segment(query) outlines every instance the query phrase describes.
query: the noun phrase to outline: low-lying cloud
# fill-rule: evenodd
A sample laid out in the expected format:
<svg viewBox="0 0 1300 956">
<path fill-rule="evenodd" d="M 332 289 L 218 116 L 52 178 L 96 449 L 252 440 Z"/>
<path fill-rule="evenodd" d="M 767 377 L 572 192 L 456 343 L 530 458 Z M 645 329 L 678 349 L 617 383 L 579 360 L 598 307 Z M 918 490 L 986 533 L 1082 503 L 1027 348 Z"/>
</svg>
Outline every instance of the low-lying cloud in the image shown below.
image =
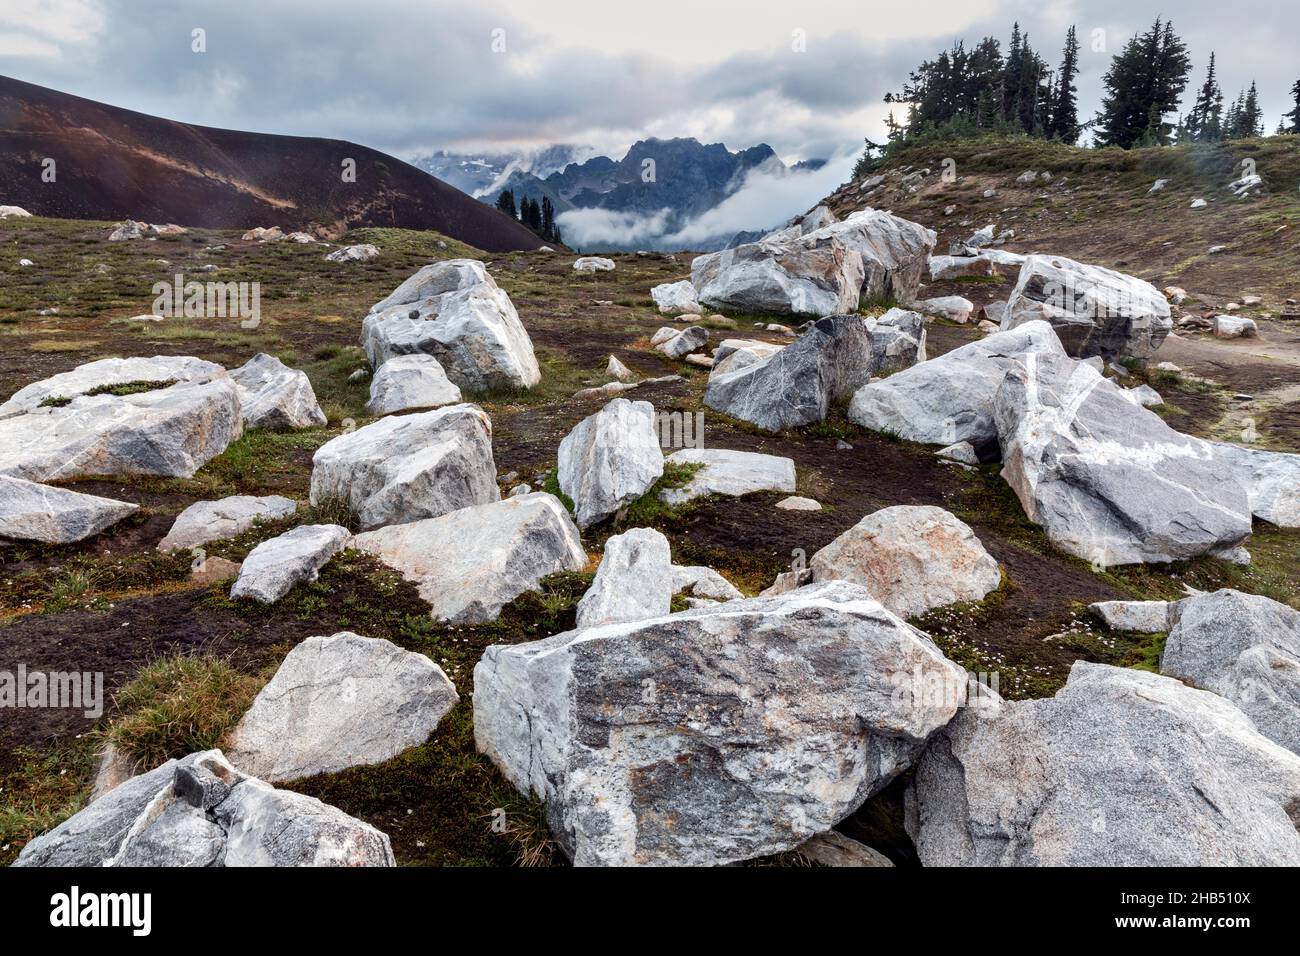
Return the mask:
<svg viewBox="0 0 1300 956">
<path fill-rule="evenodd" d="M 676 222 L 668 209 L 649 214 L 614 211 L 596 208 L 566 211 L 557 218 L 567 244 L 583 250 L 648 248 L 670 250 L 715 248 L 740 233 L 771 230 L 812 207 L 849 178 L 857 155 L 841 152 L 816 171 L 763 165 L 748 172 L 739 187 L 718 205 L 684 223 Z"/>
</svg>

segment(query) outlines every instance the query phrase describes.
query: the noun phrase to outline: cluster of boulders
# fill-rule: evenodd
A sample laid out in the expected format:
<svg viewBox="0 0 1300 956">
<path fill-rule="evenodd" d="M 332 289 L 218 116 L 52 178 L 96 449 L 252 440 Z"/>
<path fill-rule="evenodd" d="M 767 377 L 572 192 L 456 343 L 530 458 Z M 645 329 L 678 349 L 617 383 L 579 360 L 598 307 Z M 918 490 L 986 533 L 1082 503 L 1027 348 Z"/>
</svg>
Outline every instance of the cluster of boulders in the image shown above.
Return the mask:
<svg viewBox="0 0 1300 956">
<path fill-rule="evenodd" d="M 300 429 L 326 424 L 306 374 L 261 353 L 240 368 L 228 371 L 217 364 L 186 356 L 98 360 L 25 386 L 0 405 L 0 472 L 12 491 L 0 504 L 0 536 L 60 544 L 83 540 L 133 512 L 136 506 L 43 484 L 87 478 L 147 476 L 189 477 L 250 428 Z"/>
<path fill-rule="evenodd" d="M 924 865 L 1300 864 L 1300 613 L 1267 598 L 1226 590 L 1173 602 L 1108 602 L 1093 609 L 1109 628 L 1168 634 L 1158 674 L 1079 662 L 1054 698 L 1010 702 L 979 686 L 913 623 L 937 608 L 984 600 L 1003 585 L 1002 568 L 971 527 L 941 507 L 906 505 L 872 511 L 754 598 L 709 567 L 676 564 L 663 533 L 639 526 L 608 536 L 571 630 L 531 643 L 489 646 L 473 672 L 475 744 L 523 794 L 540 799 L 556 841 L 577 865 L 721 865 L 794 850 L 818 860 L 885 866 L 889 861 L 832 829 L 895 781 L 906 782 L 905 826 Z M 691 279 L 652 290 L 665 313 L 703 304 L 814 317 L 788 345 L 728 338 L 714 349 L 704 404 L 770 432 L 821 422 L 837 402 L 858 425 L 928 444 L 962 466 L 996 460 L 1027 514 L 1057 547 L 1100 565 L 1177 560 L 1207 553 L 1241 562 L 1253 518 L 1298 525 L 1299 457 L 1182 436 L 1147 408 L 1151 396 L 1120 388 L 1097 369 L 1113 359 L 1148 356 L 1170 330 L 1168 302 L 1137 279 L 1057 257 L 1026 256 L 997 333 L 928 360 L 924 314 L 959 315 L 960 304 L 932 300 L 867 318 L 855 312 L 863 294 L 914 303 L 935 233 L 873 209 L 838 220 L 822 206 L 758 242 L 695 260 Z M 427 265 L 369 310 L 362 338 L 374 368 L 369 409 L 381 418 L 324 443 L 313 456 L 310 503 L 352 515 L 359 533 L 337 524 L 300 525 L 257 544 L 239 567 L 230 597 L 274 604 L 348 547 L 373 556 L 414 584 L 437 621 L 487 623 L 549 575 L 589 568 L 583 533 L 623 518 L 648 494 L 674 509 L 707 496 L 798 491 L 791 458 L 693 446 L 664 455 L 661 419 L 652 404 L 616 396 L 572 427 L 557 447 L 556 496 L 520 484 L 501 497 L 488 414 L 461 393 L 534 386 L 540 377 L 531 344 L 509 298 L 476 260 Z M 22 851 L 20 865 L 393 865 L 388 836 L 338 810 L 272 784 L 383 762 L 426 741 L 461 698 L 453 679 L 423 655 L 344 631 L 298 644 L 218 749 L 190 755 L 124 781 Z M 134 506 L 39 483 L 84 475 L 191 474 L 247 427 L 308 427 L 325 421 L 303 375 L 262 354 L 234 372 L 189 357 L 97 362 L 22 389 L 0 408 L 0 535 L 77 541 L 132 513 Z M 181 551 L 295 517 L 297 503 L 277 496 L 239 496 L 187 507 L 158 548 Z M 709 342 L 708 329 L 692 325 L 651 340 L 663 356 L 688 359 Z M 979 234 L 938 272 L 995 267 Z M 634 387 L 630 369 L 611 356 L 612 391 Z M 600 271 L 613 262 L 586 258 L 573 268 Z M 819 507 L 792 496 L 778 507 Z"/>
<path fill-rule="evenodd" d="M 873 379 L 925 359 L 925 331 L 922 316 L 902 309 L 893 309 L 876 319 L 853 315 L 833 315 L 814 322 L 793 344 L 768 351 L 761 342 L 748 346 L 736 343 L 720 357 L 716 352 L 704 400 L 708 407 L 773 432 L 824 420 L 833 402 L 847 402 Z"/>
</svg>

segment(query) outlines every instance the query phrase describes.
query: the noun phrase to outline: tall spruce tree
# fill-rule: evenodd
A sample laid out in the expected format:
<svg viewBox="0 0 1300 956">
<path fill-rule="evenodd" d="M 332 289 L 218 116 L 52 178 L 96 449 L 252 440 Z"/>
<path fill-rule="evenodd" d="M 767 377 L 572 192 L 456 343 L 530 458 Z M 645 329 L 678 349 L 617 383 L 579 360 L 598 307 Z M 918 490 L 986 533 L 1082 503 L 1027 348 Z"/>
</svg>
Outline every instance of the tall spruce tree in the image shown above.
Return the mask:
<svg viewBox="0 0 1300 956">
<path fill-rule="evenodd" d="M 1188 139 L 1211 142 L 1220 140 L 1223 136 L 1223 95 L 1217 79 L 1216 70 L 1216 57 L 1213 50 L 1210 56 L 1205 80 L 1185 121 L 1185 134 Z"/>
<path fill-rule="evenodd" d="M 1140 144 L 1165 145 L 1171 141 L 1174 126 L 1166 122 L 1165 117 L 1176 110 L 1190 72 L 1190 60 L 1185 43 L 1175 34 L 1172 23 L 1157 19 L 1148 31 L 1131 39 L 1115 57 L 1103 79 L 1106 91 L 1098 118 L 1098 145 L 1115 145 L 1126 149 Z"/>
<path fill-rule="evenodd" d="M 1078 62 L 1079 46 L 1076 34 L 1076 28 L 1072 25 L 1068 30 L 1060 68 L 1055 79 L 1055 89 L 1050 112 L 1050 120 L 1047 130 L 1048 135 L 1072 145 L 1076 143 L 1080 132 L 1077 108 L 1077 88 L 1073 82 L 1079 71 Z"/>
</svg>

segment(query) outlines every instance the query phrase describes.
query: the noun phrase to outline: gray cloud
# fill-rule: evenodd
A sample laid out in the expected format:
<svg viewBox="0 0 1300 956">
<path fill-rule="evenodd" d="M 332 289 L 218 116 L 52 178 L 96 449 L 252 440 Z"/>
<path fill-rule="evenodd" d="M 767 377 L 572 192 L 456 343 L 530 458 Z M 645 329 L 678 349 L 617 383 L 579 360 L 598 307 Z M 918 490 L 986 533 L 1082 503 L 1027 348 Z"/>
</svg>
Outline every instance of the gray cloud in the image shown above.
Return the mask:
<svg viewBox="0 0 1300 956">
<path fill-rule="evenodd" d="M 790 5 L 759 4 L 745 14 L 744 35 L 717 34 L 714 54 L 682 58 L 659 42 L 636 46 L 642 32 L 666 27 L 635 5 L 600 5 L 601 16 L 627 20 L 584 34 L 582 18 L 558 0 L 524 7 L 441 0 L 230 0 L 214 5 L 158 0 L 9 0 L 0 16 L 0 72 L 133 109 L 208 125 L 351 139 L 405 156 L 438 147 L 571 141 L 616 152 L 643 135 L 690 135 L 740 148 L 765 140 L 787 159 L 830 155 L 882 135 L 883 92 L 897 88 L 912 65 L 962 36 L 971 42 L 988 33 L 1004 38 L 1017 17 L 1050 63 L 1057 59 L 1066 26 L 1076 22 L 1085 45 L 1080 83 L 1082 113 L 1090 116 L 1100 100 L 1100 77 L 1125 39 L 1154 19 L 1157 9 L 1119 0 L 1044 3 L 1025 0 L 983 0 L 888 10 L 808 0 L 808 52 L 794 53 L 790 46 Z M 1230 97 L 1253 77 L 1259 81 L 1270 130 L 1287 106 L 1287 92 L 1300 70 L 1290 46 L 1289 14 L 1265 4 L 1192 0 L 1181 4 L 1175 21 L 1193 49 L 1198 83 L 1211 47 L 1218 51 L 1223 86 Z M 1092 29 L 1106 30 L 1107 52 L 1093 54 L 1087 46 Z M 191 29 L 207 30 L 207 53 L 191 53 Z M 505 29 L 506 53 L 492 52 L 492 30 Z M 565 13 L 562 29 L 548 26 L 546 7 Z M 607 42 L 613 28 L 626 41 L 616 50 Z M 743 45 L 770 32 L 770 42 Z"/>
</svg>

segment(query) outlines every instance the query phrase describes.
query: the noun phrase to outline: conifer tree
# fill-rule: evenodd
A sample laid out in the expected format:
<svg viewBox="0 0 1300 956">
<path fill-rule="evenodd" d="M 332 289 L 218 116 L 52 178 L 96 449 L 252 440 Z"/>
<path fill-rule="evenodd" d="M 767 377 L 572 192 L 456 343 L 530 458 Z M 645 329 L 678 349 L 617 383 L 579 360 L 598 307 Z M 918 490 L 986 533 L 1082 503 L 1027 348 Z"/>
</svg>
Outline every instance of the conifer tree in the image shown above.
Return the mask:
<svg viewBox="0 0 1300 956">
<path fill-rule="evenodd" d="M 1173 126 L 1165 121 L 1165 115 L 1175 111 L 1187 82 L 1190 65 L 1186 45 L 1174 32 L 1172 23 L 1158 18 L 1147 32 L 1131 39 L 1114 58 L 1104 80 L 1106 91 L 1098 118 L 1098 144 L 1130 148 L 1141 143 L 1163 145 L 1171 142 Z"/>
<path fill-rule="evenodd" d="M 516 210 L 515 198 L 512 190 L 507 189 L 502 191 L 498 197 L 496 203 L 496 208 L 513 218 L 518 219 L 518 213 Z"/>
<path fill-rule="evenodd" d="M 1078 62 L 1079 45 L 1076 34 L 1076 28 L 1072 25 L 1068 30 L 1060 68 L 1056 77 L 1056 85 L 1051 108 L 1051 116 L 1047 131 L 1048 135 L 1072 145 L 1076 143 L 1080 133 L 1077 109 L 1077 88 L 1073 82 L 1079 71 Z"/>
</svg>

